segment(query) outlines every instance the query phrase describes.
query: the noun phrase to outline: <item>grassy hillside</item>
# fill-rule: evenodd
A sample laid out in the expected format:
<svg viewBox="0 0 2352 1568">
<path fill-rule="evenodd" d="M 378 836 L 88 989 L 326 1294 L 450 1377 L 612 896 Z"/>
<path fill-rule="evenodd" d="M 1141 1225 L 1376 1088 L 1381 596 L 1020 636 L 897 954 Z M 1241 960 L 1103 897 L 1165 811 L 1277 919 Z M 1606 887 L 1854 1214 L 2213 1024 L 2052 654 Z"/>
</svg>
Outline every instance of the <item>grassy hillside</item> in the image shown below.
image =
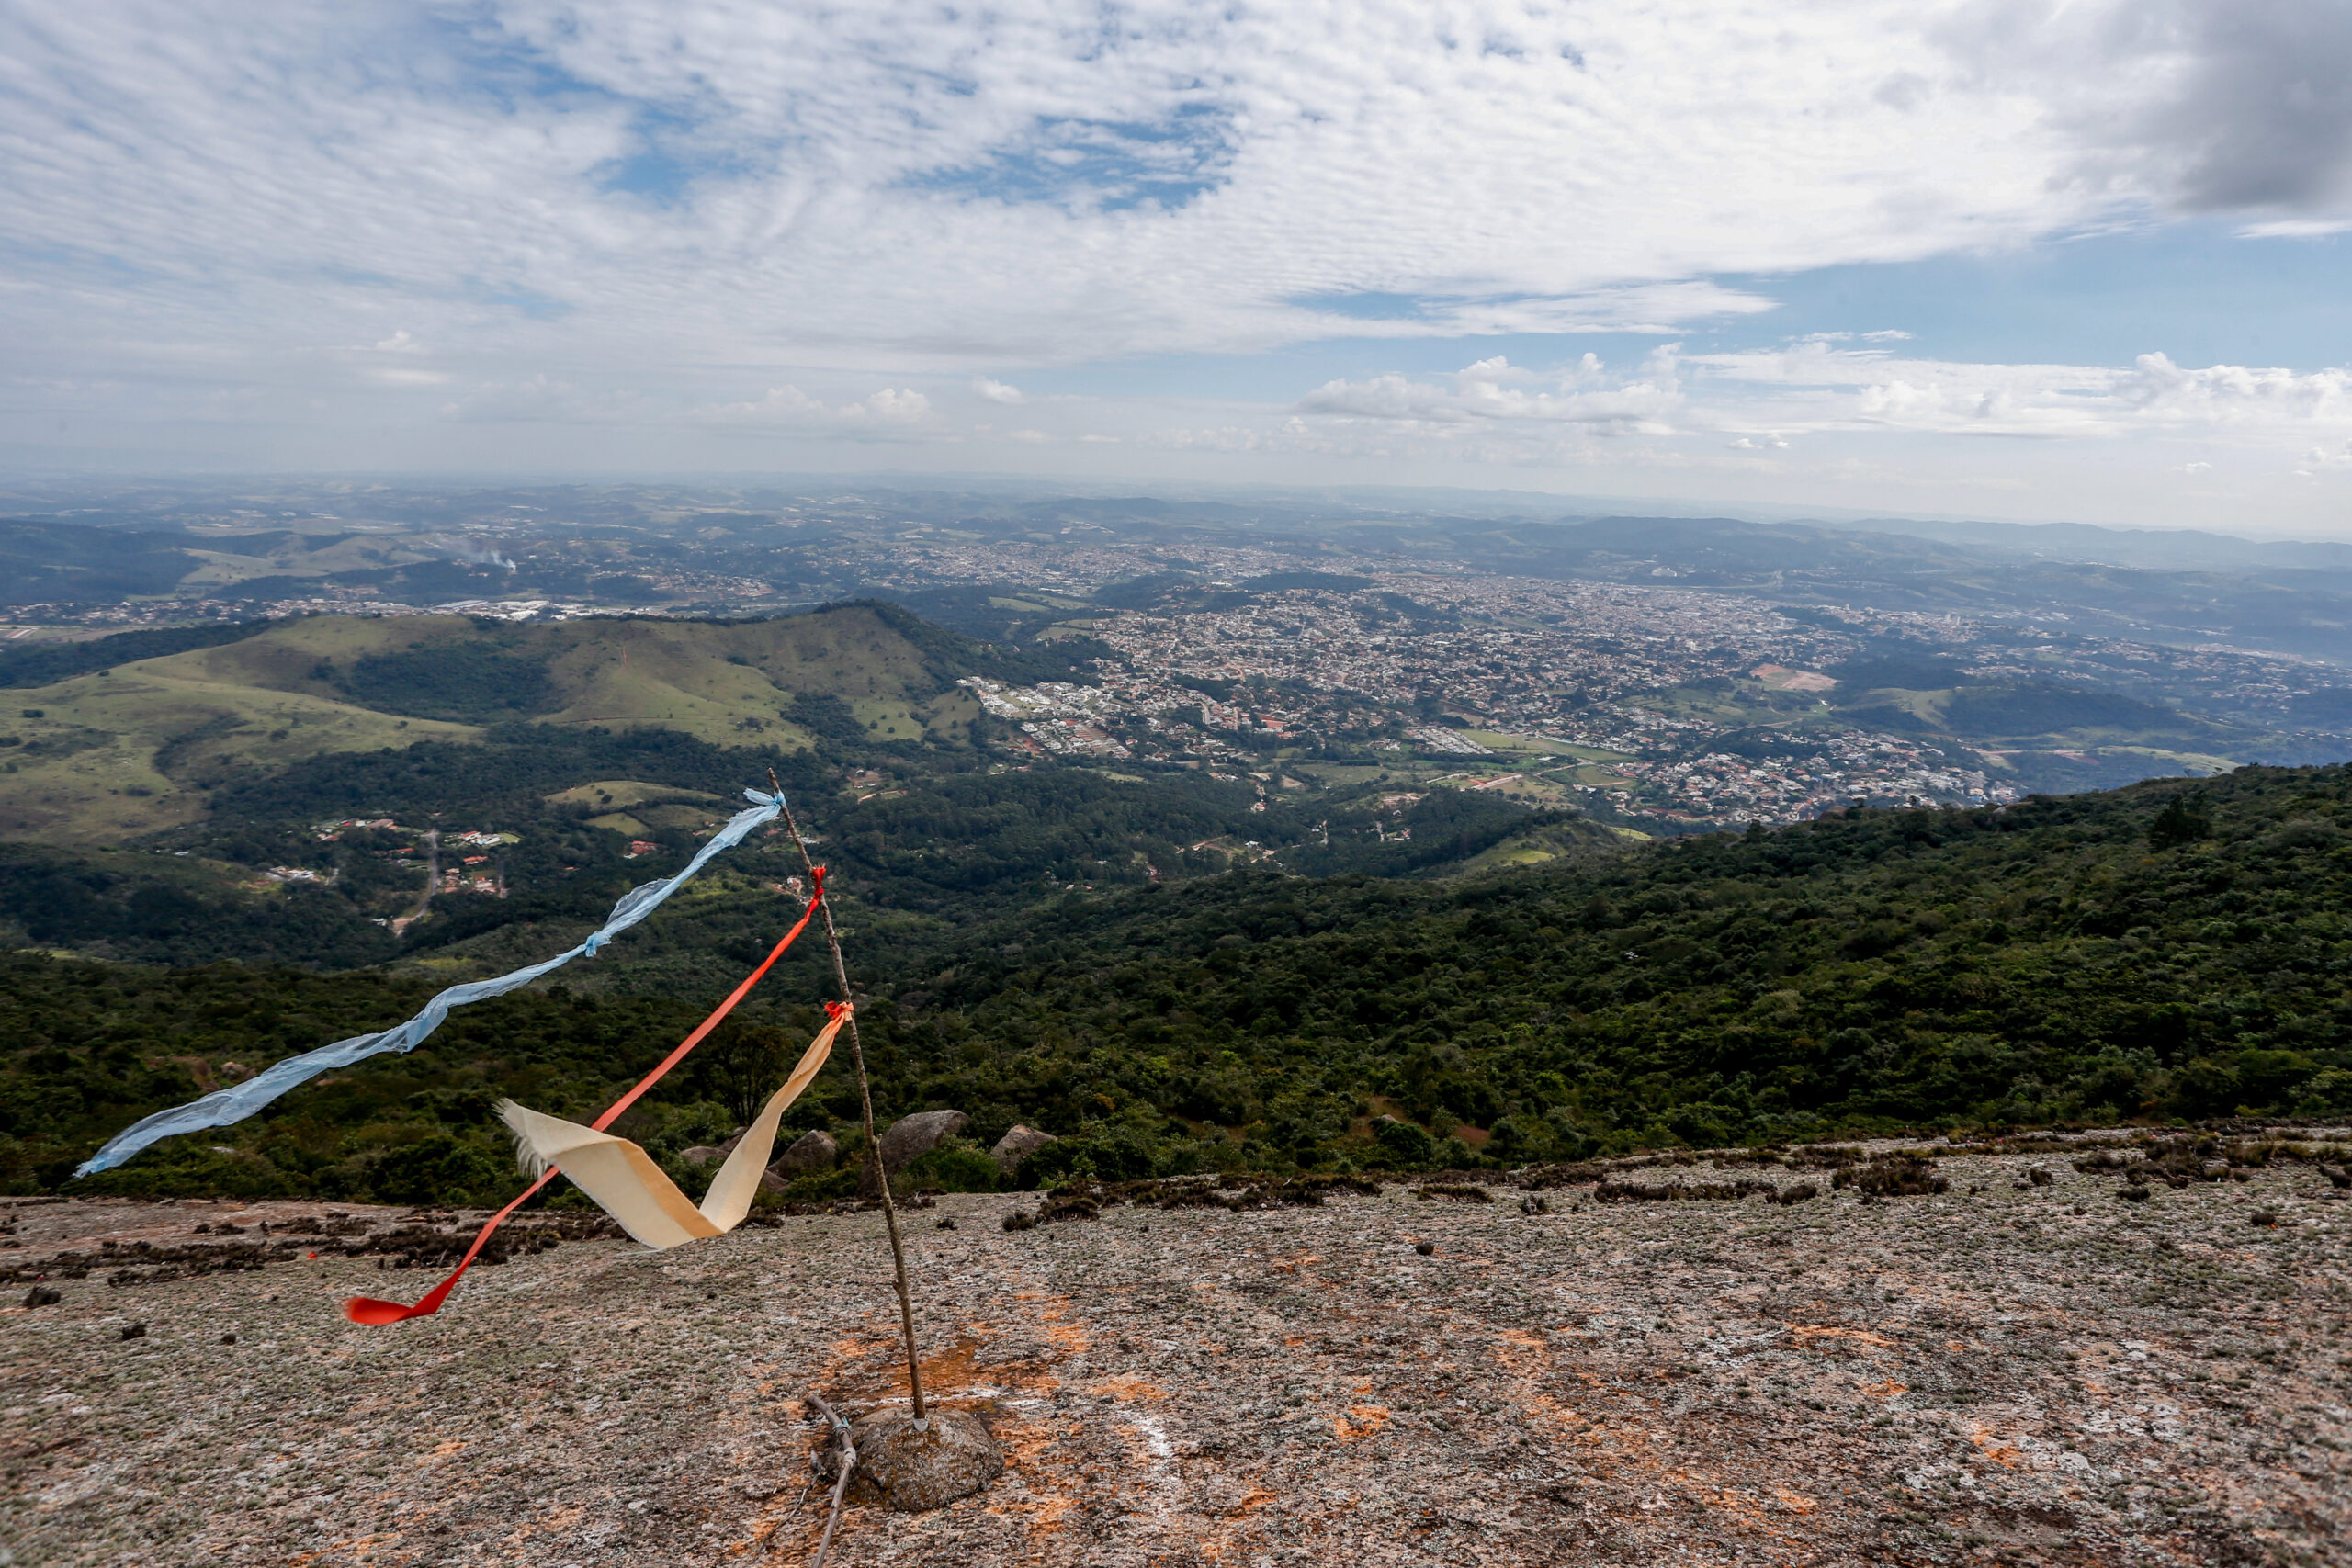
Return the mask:
<svg viewBox="0 0 2352 1568">
<path fill-rule="evenodd" d="M 210 793 L 329 754 L 370 752 L 433 740 L 480 741 L 486 727 L 516 720 L 552 728 L 659 728 L 707 742 L 802 750 L 820 739 L 962 745 L 978 707 L 953 681 L 966 672 L 1031 674 L 1022 661 L 885 605 L 861 604 L 751 623 L 617 618 L 513 626 L 453 617 L 316 617 L 283 623 L 230 641 L 144 658 L 156 643 L 147 633 L 77 646 L 65 678 L 12 692 L 13 715 L 0 721 L 0 836 L 101 845 L 201 819 Z M 140 657 L 107 663 L 109 645 Z"/>
<path fill-rule="evenodd" d="M 319 756 L 407 746 L 424 739 L 471 739 L 480 733 L 476 727 L 395 716 L 325 694 L 209 679 L 178 661 L 199 654 L 145 660 L 10 694 L 12 707 L 0 713 L 0 837 L 61 843 L 106 844 L 198 819 L 206 810 L 206 792 L 233 778 L 263 773 Z"/>
<path fill-rule="evenodd" d="M 989 1139 L 1018 1119 L 1066 1134 L 1038 1170 L 1136 1175 L 1206 1167 L 1460 1164 L 1916 1127 L 2352 1112 L 2352 769 L 2267 770 L 1982 811 L 1871 813 L 1770 832 L 1679 840 L 1500 874 L 1433 882 L 1244 870 L 1035 906 L 992 925 L 957 929 L 879 897 L 892 877 L 969 877 L 978 867 L 891 862 L 889 840 L 919 818 L 843 816 L 831 853 L 876 871 L 850 880 L 843 919 L 871 1001 L 862 1013 L 883 1115 L 953 1104 Z M 486 1006 L 416 1056 L 371 1065 L 235 1130 L 153 1151 L 108 1181 L 122 1190 L 392 1192 L 486 1193 L 506 1180 L 485 1097 L 509 1092 L 561 1113 L 588 1111 L 754 959 L 783 914 L 751 870 L 666 911 L 569 987 Z M 403 1011 L 426 977 L 332 979 L 220 965 L 170 974 L 17 957 L 1 961 L 0 1173 L 19 1190 L 52 1182 L 105 1132 L 198 1086 Z M 639 1122 L 658 1154 L 730 1125 L 742 1085 L 780 1068 L 825 987 L 814 950 L 781 967 L 730 1043 Z M 1065 802 L 1066 845 L 1102 840 L 1109 797 Z M 831 1079 L 799 1115 L 846 1131 L 850 1097 Z M 550 945 L 555 933 L 510 925 L 469 940 Z M 1005 864 L 1034 863 L 1052 842 L 1019 845 Z"/>
</svg>

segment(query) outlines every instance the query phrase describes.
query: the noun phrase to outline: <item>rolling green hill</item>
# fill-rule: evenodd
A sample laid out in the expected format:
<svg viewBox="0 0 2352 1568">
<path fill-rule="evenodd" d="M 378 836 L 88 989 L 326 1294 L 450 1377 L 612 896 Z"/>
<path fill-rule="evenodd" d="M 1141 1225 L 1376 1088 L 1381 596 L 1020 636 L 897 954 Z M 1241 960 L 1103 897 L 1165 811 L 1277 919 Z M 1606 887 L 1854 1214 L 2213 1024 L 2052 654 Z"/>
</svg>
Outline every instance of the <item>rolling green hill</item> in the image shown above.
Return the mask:
<svg viewBox="0 0 2352 1568">
<path fill-rule="evenodd" d="M 107 639 L 74 649 L 76 674 L 11 693 L 14 716 L 0 720 L 0 836 L 98 845 L 201 819 L 208 792 L 324 755 L 403 748 L 428 740 L 480 741 L 485 727 L 516 720 L 547 727 L 664 729 L 707 741 L 806 750 L 824 732 L 836 739 L 961 745 L 979 707 L 954 681 L 968 672 L 1035 676 L 1035 655 L 1007 655 L 887 605 L 854 603 L 800 615 L 737 623 L 647 618 L 510 625 L 454 617 L 317 617 L 280 623 L 238 639 L 100 667 Z"/>
</svg>

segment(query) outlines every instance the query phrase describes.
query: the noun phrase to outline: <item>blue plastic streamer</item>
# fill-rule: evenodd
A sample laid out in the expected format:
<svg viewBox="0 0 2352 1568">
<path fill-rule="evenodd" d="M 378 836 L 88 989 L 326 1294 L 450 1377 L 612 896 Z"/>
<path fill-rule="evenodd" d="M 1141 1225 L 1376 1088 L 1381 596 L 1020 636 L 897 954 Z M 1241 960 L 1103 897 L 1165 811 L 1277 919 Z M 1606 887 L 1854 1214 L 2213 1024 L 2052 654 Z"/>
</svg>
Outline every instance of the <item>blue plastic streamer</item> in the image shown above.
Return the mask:
<svg viewBox="0 0 2352 1568">
<path fill-rule="evenodd" d="M 731 818 L 673 877 L 635 887 L 615 905 L 603 926 L 571 951 L 495 978 L 459 985 L 437 993 L 414 1018 L 391 1030 L 348 1038 L 278 1062 L 254 1077 L 141 1119 L 109 1141 L 74 1171 L 77 1177 L 116 1168 L 163 1137 L 224 1126 L 243 1120 L 292 1089 L 319 1075 L 383 1053 L 413 1051 L 437 1029 L 452 1009 L 514 991 L 582 956 L 593 956 L 607 941 L 643 919 L 716 856 L 781 814 L 786 797 L 747 788 L 742 794 L 754 807 Z"/>
</svg>

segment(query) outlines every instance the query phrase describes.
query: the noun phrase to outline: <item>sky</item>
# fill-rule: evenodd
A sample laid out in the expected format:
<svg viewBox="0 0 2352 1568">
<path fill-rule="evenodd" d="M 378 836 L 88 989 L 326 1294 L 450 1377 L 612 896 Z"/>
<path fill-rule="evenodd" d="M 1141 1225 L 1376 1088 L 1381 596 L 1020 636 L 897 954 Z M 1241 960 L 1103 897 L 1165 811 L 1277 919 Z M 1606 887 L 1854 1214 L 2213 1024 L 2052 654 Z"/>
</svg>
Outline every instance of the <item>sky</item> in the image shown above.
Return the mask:
<svg viewBox="0 0 2352 1568">
<path fill-rule="evenodd" d="M 320 472 L 567 477 L 873 470 L 1024 473 L 1142 490 L 1155 481 L 1413 484 L 2352 537 L 2352 0 L 1218 0 L 1218 4 L 710 0 L 625 4 L 0 0 L 0 468 L 30 473 Z"/>
</svg>

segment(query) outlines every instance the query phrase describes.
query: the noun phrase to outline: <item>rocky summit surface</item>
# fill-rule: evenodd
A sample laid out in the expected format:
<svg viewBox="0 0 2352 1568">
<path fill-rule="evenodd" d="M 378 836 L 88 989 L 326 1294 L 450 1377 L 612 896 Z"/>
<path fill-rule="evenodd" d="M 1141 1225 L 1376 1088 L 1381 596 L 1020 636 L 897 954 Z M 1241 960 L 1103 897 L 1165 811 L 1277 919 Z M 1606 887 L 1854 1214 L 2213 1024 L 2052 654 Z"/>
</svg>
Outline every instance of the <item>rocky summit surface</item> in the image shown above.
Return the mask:
<svg viewBox="0 0 2352 1568">
<path fill-rule="evenodd" d="M 2318 1563 L 2351 1562 L 2351 1213 L 2324 1163 L 2281 1158 L 2152 1180 L 2042 1143 L 2037 1153 L 1929 1150 L 1945 1190 L 1879 1197 L 1854 1184 L 1787 1203 L 1753 1190 L 1713 1198 L 1623 1196 L 1659 1185 L 1730 1190 L 1759 1168 L 1657 1167 L 1600 1202 L 1588 1170 L 1530 1191 L 1492 1172 L 1260 1208 L 1246 1189 L 1183 1207 L 1063 1202 L 1064 1219 L 1006 1230 L 1036 1196 L 945 1197 L 907 1215 L 928 1388 L 992 1427 L 1009 1467 L 986 1491 L 930 1513 L 850 1507 L 833 1549 L 840 1564 L 1700 1563 Z M 383 1329 L 351 1325 L 335 1304 L 351 1292 L 411 1298 L 437 1278 L 434 1235 L 468 1234 L 473 1216 L 268 1204 L 13 1200 L 0 1213 L 0 1262 L 15 1270 L 5 1314 L 5 1541 L 17 1564 L 805 1563 L 824 1521 L 810 1390 L 855 1416 L 904 1394 L 880 1215 L 801 1215 L 659 1254 L 580 1226 L 535 1237 L 467 1280 L 442 1314 Z"/>
</svg>

